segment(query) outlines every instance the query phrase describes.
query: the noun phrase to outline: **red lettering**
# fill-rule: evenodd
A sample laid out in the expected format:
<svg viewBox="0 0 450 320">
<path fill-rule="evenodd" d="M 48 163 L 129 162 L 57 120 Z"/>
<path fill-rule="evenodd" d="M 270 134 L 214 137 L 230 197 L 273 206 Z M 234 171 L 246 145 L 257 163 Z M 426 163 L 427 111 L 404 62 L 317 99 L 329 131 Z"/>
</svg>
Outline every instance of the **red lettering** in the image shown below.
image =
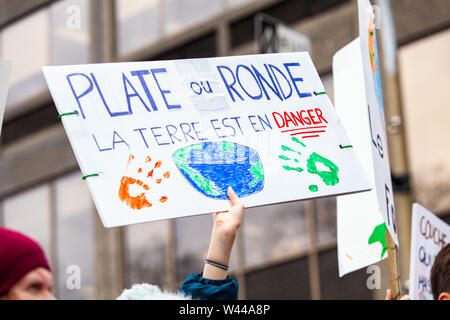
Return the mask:
<svg viewBox="0 0 450 320">
<path fill-rule="evenodd" d="M 319 122 L 314 121 L 315 117 L 315 116 L 310 113 L 314 111 L 315 110 L 310 109 L 308 110 L 307 111 L 307 112 L 313 124 L 320 124 L 320 120 Z"/>
<path fill-rule="evenodd" d="M 284 112 L 284 115 L 286 123 L 286 127 L 289 127 L 289 122 L 293 122 L 291 123 L 295 126 L 297 126 L 297 123 L 292 120 L 287 112 Z"/>
<path fill-rule="evenodd" d="M 316 108 L 315 111 L 317 115 L 317 116 L 321 122 L 322 123 L 321 119 L 322 120 L 326 123 L 328 123 L 326 119 L 323 117 L 322 112 L 320 109 Z"/>
<path fill-rule="evenodd" d="M 309 117 L 303 117 L 303 113 L 307 111 L 303 110 L 301 112 L 300 110 L 300 115 L 302 119 L 303 119 L 306 124 L 310 125 L 311 123 L 311 121 Z"/>
<path fill-rule="evenodd" d="M 285 124 L 284 119 L 282 115 L 276 112 L 273 112 L 272 114 L 274 119 L 276 123 L 279 128 L 283 128 Z M 281 126 L 277 119 L 275 115 L 277 115 L 281 118 L 282 124 Z"/>
</svg>

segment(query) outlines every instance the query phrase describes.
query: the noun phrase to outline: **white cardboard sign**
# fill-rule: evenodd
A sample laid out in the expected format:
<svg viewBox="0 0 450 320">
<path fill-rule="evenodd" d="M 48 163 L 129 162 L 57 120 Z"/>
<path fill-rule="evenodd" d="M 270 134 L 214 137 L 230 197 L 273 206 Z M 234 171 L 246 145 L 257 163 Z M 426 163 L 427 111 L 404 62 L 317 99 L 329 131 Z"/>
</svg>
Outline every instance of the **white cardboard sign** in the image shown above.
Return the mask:
<svg viewBox="0 0 450 320">
<path fill-rule="evenodd" d="M 11 62 L 7 60 L 0 59 L 0 135 L 1 133 L 2 125 L 3 121 L 3 117 L 6 103 L 8 89 L 8 85 L 11 69 Z"/>
<path fill-rule="evenodd" d="M 450 226 L 419 204 L 414 203 L 412 213 L 411 245 L 410 266 L 410 278 L 409 283 L 410 287 L 409 294 L 412 300 L 433 300 L 433 296 L 431 291 L 430 278 L 430 274 L 435 258 L 439 252 L 446 244 L 450 242 Z"/>
<path fill-rule="evenodd" d="M 399 245 L 397 233 L 392 183 L 391 178 L 388 151 L 382 92 L 379 61 L 378 55 L 375 20 L 375 15 L 369 0 L 358 0 L 359 30 L 362 61 L 363 61 L 364 79 L 366 99 L 366 107 L 368 110 L 372 152 L 375 175 L 375 188 L 377 195 L 379 206 L 388 230 L 395 243 Z"/>
<path fill-rule="evenodd" d="M 337 197 L 337 230 L 339 275 L 341 276 L 377 262 L 387 257 L 385 237 L 385 225 L 379 206 L 376 191 L 373 189 L 368 192 Z M 359 37 L 348 45 L 336 53 L 333 59 L 333 70 L 335 101 L 336 110 L 349 137 L 356 153 L 362 164 L 366 174 L 374 184 L 375 176 L 371 144 L 368 112 L 364 107 L 366 103 L 362 62 Z"/>
<path fill-rule="evenodd" d="M 375 187 L 372 191 L 355 195 L 337 197 L 338 260 L 340 276 L 377 262 L 387 257 L 385 234 L 387 228 L 394 240 L 398 244 L 395 216 L 384 120 L 384 116 L 375 29 L 375 22 L 372 8 L 368 0 L 359 0 L 358 5 L 360 36 L 335 54 L 333 61 L 333 72 L 335 91 L 335 102 L 336 110 L 352 142 L 358 157 L 362 162 L 367 175 Z"/>
<path fill-rule="evenodd" d="M 215 212 L 228 209 L 226 188 L 231 185 L 246 207 L 250 207 L 369 190 L 371 187 L 352 149 L 339 147 L 350 144 L 327 95 L 318 93 L 325 91 L 308 53 L 285 53 L 203 59 L 44 67 L 44 74 L 72 146 L 93 198 L 104 225 L 108 227 Z"/>
</svg>

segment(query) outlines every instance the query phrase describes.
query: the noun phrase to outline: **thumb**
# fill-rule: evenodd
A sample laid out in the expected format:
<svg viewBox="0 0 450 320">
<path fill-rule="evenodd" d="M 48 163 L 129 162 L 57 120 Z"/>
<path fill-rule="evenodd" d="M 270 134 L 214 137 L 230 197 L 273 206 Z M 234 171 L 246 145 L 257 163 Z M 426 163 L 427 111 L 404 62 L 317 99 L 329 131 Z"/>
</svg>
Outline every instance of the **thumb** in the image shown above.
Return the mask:
<svg viewBox="0 0 450 320">
<path fill-rule="evenodd" d="M 230 185 L 227 190 L 227 193 L 232 206 L 238 205 L 242 205 L 242 204 L 239 198 Z"/>
</svg>

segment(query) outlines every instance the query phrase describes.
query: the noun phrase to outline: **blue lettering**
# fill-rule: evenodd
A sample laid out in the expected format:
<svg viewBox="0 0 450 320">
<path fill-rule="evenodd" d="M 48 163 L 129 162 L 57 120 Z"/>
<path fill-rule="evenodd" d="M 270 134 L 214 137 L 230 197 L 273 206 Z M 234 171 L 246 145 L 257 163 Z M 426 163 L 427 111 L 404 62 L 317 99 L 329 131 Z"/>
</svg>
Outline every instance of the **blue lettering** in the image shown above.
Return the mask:
<svg viewBox="0 0 450 320">
<path fill-rule="evenodd" d="M 170 105 L 167 100 L 166 95 L 171 93 L 171 91 L 169 90 L 163 90 L 160 85 L 157 79 L 156 74 L 157 73 L 165 73 L 168 71 L 164 68 L 158 68 L 156 69 L 151 69 L 151 72 L 160 91 L 163 99 L 167 107 L 167 109 L 181 109 L 181 105 Z"/>
<path fill-rule="evenodd" d="M 292 87 L 289 81 L 282 71 L 278 68 L 275 66 L 271 64 L 268 64 L 269 67 L 281 92 L 285 101 L 287 99 L 292 96 Z M 290 90 L 288 95 L 285 94 L 281 86 L 275 73 L 275 71 L 279 74 L 284 78 L 286 82 L 289 87 L 289 91 Z"/>
<path fill-rule="evenodd" d="M 234 86 L 236 83 L 236 79 L 231 69 L 226 66 L 220 65 L 222 66 L 217 66 L 217 68 L 223 81 L 233 102 L 235 102 L 236 101 L 233 94 L 232 95 L 232 91 L 243 101 L 244 99 L 234 87 Z M 223 73 L 222 74 L 222 69 L 227 69 L 233 78 L 233 81 L 230 85 L 226 79 Z"/>
<path fill-rule="evenodd" d="M 167 125 L 166 128 L 166 130 L 172 142 L 172 144 L 176 144 L 175 143 L 172 138 L 173 137 L 180 142 L 181 140 L 174 135 L 177 133 L 177 127 L 173 125 Z M 171 132 L 169 129 L 170 128 L 172 128 L 176 131 Z"/>
<path fill-rule="evenodd" d="M 100 89 L 96 79 L 93 73 L 90 73 L 91 76 L 95 86 L 101 98 L 103 103 L 107 110 L 110 116 L 113 117 L 125 115 L 127 115 L 131 113 L 131 111 L 115 112 L 111 112 L 111 111 L 106 102 L 102 92 Z"/>
<path fill-rule="evenodd" d="M 124 143 L 126 144 L 128 148 L 130 148 L 128 144 L 128 142 L 127 144 L 115 130 L 113 136 L 113 141 L 112 146 L 113 144 L 113 150 L 116 150 L 115 145 L 120 143 Z M 120 139 L 121 140 L 116 140 L 116 136 Z"/>
<path fill-rule="evenodd" d="M 249 67 L 241 64 L 237 66 L 236 71 L 237 81 L 238 79 L 239 84 L 244 92 L 252 99 L 254 100 L 258 100 L 261 99 L 262 95 L 262 90 L 260 85 L 256 77 Z M 240 80 L 239 76 L 239 72 L 240 68 L 242 68 L 248 71 L 254 79 L 256 84 L 257 84 L 260 91 L 259 95 L 255 96 L 252 96 L 243 86 Z"/>
<path fill-rule="evenodd" d="M 102 149 L 99 145 L 95 136 L 94 135 L 93 133 L 92 136 L 96 144 L 98 149 L 100 152 L 112 150 L 112 148 L 104 148 Z"/>
<path fill-rule="evenodd" d="M 199 124 L 199 122 L 193 122 L 191 123 L 194 133 L 195 131 L 196 136 L 199 141 L 204 141 L 209 139 L 207 138 L 203 138 L 198 135 L 202 132 L 200 131 L 194 126 Z"/>
<path fill-rule="evenodd" d="M 264 64 L 265 68 L 270 79 L 272 83 L 272 85 L 268 82 L 256 68 L 252 65 L 252 68 L 263 91 L 268 101 L 269 99 L 270 101 L 270 97 L 267 92 L 264 86 L 263 81 L 270 88 L 272 92 L 274 92 L 277 97 L 282 101 L 283 101 L 283 99 L 275 82 L 272 76 L 269 71 L 267 64 Z"/>
<path fill-rule="evenodd" d="M 151 111 L 138 93 L 124 73 L 122 73 L 123 79 L 123 84 L 127 101 L 128 109 L 129 110 L 129 114 L 133 114 L 133 112 L 131 108 L 131 98 L 134 97 L 138 97 L 142 104 L 143 104 L 147 111 Z M 134 93 L 132 94 L 130 94 L 128 90 L 128 86 L 132 89 Z"/>
<path fill-rule="evenodd" d="M 190 133 L 192 129 L 190 125 L 187 123 L 180 123 L 180 125 L 181 131 L 182 131 L 185 138 L 186 142 L 188 142 L 187 136 L 191 138 L 191 139 L 195 141 L 195 138 L 188 133 Z M 186 131 L 185 132 L 184 126 L 186 126 L 188 130 Z"/>
<path fill-rule="evenodd" d="M 76 99 L 80 112 L 83 118 L 84 119 L 85 119 L 85 115 L 83 109 L 81 105 L 80 99 L 87 94 L 93 90 L 93 86 L 92 82 L 88 76 L 82 73 L 74 73 L 66 75 L 66 77 L 75 99 Z M 74 76 L 81 76 L 85 78 L 89 81 L 89 87 L 84 91 L 81 94 L 77 95 L 73 86 L 71 79 Z"/>
<path fill-rule="evenodd" d="M 294 78 L 289 68 L 292 67 L 296 66 L 300 67 L 300 64 L 298 63 L 284 63 L 284 65 L 292 81 L 293 85 L 296 90 L 299 97 L 300 98 L 308 97 L 311 96 L 311 93 L 301 93 L 298 88 L 296 84 L 296 82 L 303 82 L 303 78 L 299 77 L 298 78 Z"/>
<path fill-rule="evenodd" d="M 144 128 L 139 128 L 137 129 L 132 130 L 135 131 L 139 131 L 140 134 L 142 138 L 144 143 L 146 146 L 146 148 L 149 148 L 149 146 L 145 138 L 143 133 L 141 132 L 148 129 Z"/>
<path fill-rule="evenodd" d="M 148 75 L 151 73 L 147 70 L 137 70 L 135 71 L 131 71 L 131 75 L 133 76 L 137 76 L 140 81 L 141 85 L 144 90 L 149 101 L 151 105 L 153 110 L 156 111 L 158 110 L 152 95 L 151 94 L 146 82 L 144 78 L 144 75 Z"/>
<path fill-rule="evenodd" d="M 161 146 L 162 145 L 167 145 L 171 144 L 169 142 L 161 143 L 159 142 L 158 137 L 160 137 L 163 135 L 159 134 L 155 134 L 154 129 L 161 129 L 161 127 L 154 127 L 150 128 L 157 144 Z"/>
<path fill-rule="evenodd" d="M 216 119 L 211 119 L 210 121 L 213 128 L 215 132 L 217 137 L 220 138 L 224 138 L 228 136 L 222 136 L 218 134 L 218 131 L 220 131 L 220 127 L 216 127 L 214 124 L 214 122 L 218 122 L 220 120 Z"/>
</svg>

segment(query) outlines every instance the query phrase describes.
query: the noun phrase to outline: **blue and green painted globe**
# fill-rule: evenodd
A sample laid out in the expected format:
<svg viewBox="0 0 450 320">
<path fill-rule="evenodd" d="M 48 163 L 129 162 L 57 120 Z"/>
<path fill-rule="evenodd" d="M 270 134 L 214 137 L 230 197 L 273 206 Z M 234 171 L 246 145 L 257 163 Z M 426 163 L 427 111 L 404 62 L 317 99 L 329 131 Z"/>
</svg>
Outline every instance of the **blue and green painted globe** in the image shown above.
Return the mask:
<svg viewBox="0 0 450 320">
<path fill-rule="evenodd" d="M 177 150 L 172 157 L 178 169 L 191 185 L 198 191 L 209 198 L 218 199 L 228 199 L 227 191 L 230 185 L 239 197 L 245 197 L 256 193 L 262 190 L 264 186 L 264 173 L 262 163 L 258 153 L 254 149 L 238 144 L 231 142 L 224 141 L 220 142 L 206 142 L 193 145 Z"/>
</svg>

